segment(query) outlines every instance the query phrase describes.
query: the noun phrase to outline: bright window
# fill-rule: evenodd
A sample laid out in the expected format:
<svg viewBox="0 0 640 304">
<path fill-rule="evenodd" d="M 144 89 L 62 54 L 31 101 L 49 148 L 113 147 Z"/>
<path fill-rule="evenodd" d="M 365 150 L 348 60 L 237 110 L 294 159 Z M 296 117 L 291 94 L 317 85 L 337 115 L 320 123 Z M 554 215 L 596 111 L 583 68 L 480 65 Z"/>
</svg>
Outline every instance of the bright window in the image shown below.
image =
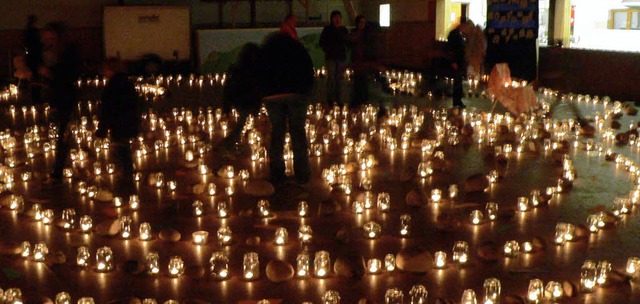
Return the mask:
<svg viewBox="0 0 640 304">
<path fill-rule="evenodd" d="M 389 27 L 391 22 L 391 9 L 390 4 L 381 4 L 379 8 L 380 18 L 379 16 L 380 26 L 385 27 Z"/>
</svg>

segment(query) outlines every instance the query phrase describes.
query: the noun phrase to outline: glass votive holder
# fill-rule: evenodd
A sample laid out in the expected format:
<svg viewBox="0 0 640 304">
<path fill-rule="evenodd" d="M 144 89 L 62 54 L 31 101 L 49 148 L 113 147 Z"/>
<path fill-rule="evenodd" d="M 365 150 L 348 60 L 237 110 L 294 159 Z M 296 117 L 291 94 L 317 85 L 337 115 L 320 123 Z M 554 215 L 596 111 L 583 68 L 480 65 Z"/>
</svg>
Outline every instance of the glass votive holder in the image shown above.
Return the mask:
<svg viewBox="0 0 640 304">
<path fill-rule="evenodd" d="M 56 294 L 55 301 L 54 303 L 57 304 L 72 304 L 72 300 L 70 294 L 66 292 L 60 292 Z"/>
<path fill-rule="evenodd" d="M 33 257 L 34 261 L 39 262 L 43 262 L 46 258 L 46 257 L 49 252 L 48 248 L 45 243 L 39 242 L 41 243 L 36 243 L 33 249 Z"/>
<path fill-rule="evenodd" d="M 477 300 L 476 295 L 474 290 L 470 289 L 466 289 L 465 291 L 464 289 L 461 299 L 460 304 L 477 304 Z"/>
<path fill-rule="evenodd" d="M 331 262 L 329 252 L 325 251 L 319 251 L 315 253 L 314 264 L 314 273 L 316 277 L 323 278 L 329 275 L 331 266 Z"/>
<path fill-rule="evenodd" d="M 594 261 L 588 260 L 584 262 L 581 268 L 581 276 L 580 287 L 582 292 L 592 292 L 596 285 L 597 281 L 597 265 Z"/>
<path fill-rule="evenodd" d="M 121 197 L 117 196 L 115 196 L 112 201 L 115 208 L 119 208 L 122 207 L 123 203 L 123 201 Z"/>
<path fill-rule="evenodd" d="M 120 234 L 122 238 L 127 239 L 131 237 L 132 223 L 132 218 L 129 216 L 121 216 L 119 220 L 120 222 Z"/>
<path fill-rule="evenodd" d="M 91 297 L 83 297 L 78 300 L 77 304 L 95 304 L 95 300 Z"/>
<path fill-rule="evenodd" d="M 537 207 L 540 205 L 541 201 L 541 195 L 539 190 L 532 190 L 530 194 L 530 203 L 533 207 Z"/>
<path fill-rule="evenodd" d="M 160 270 L 159 265 L 159 256 L 157 252 L 150 252 L 148 253 L 147 253 L 145 258 L 146 262 L 146 266 L 147 274 L 154 276 L 158 274 L 159 274 Z"/>
<path fill-rule="evenodd" d="M 230 197 L 231 196 L 233 195 L 235 191 L 233 186 L 227 186 L 229 187 L 225 187 L 225 194 Z"/>
<path fill-rule="evenodd" d="M 30 242 L 26 241 L 23 241 L 21 244 L 21 256 L 25 258 L 29 257 L 31 254 L 31 246 Z"/>
<path fill-rule="evenodd" d="M 483 304 L 495 304 L 499 303 L 500 296 L 501 292 L 501 281 L 496 278 L 486 278 L 483 284 L 484 294 Z"/>
<path fill-rule="evenodd" d="M 99 272 L 107 272 L 113 270 L 114 265 L 114 261 L 113 253 L 110 247 L 105 246 L 100 248 L 99 248 L 96 253 L 96 270 Z"/>
<path fill-rule="evenodd" d="M 284 245 L 287 243 L 288 239 L 288 233 L 286 229 L 287 228 L 279 227 L 278 227 L 275 232 L 275 239 L 274 241 L 276 245 Z"/>
<path fill-rule="evenodd" d="M 139 236 L 140 240 L 145 241 L 150 240 L 152 237 L 152 229 L 151 224 L 147 222 L 144 222 L 140 224 L 139 231 Z"/>
<path fill-rule="evenodd" d="M 598 285 L 602 285 L 606 283 L 609 273 L 611 272 L 612 266 L 610 262 L 603 260 L 604 261 L 599 261 L 597 265 L 597 283 Z"/>
<path fill-rule="evenodd" d="M 377 208 L 382 212 L 388 212 L 390 208 L 390 197 L 389 193 L 383 192 L 382 192 L 378 194 L 377 199 Z"/>
<path fill-rule="evenodd" d="M 174 180 L 168 180 L 166 184 L 167 190 L 171 192 L 175 191 L 177 188 L 177 182 Z M 156 183 L 157 188 L 161 188 L 162 187 L 162 183 L 160 181 Z"/>
<path fill-rule="evenodd" d="M 206 194 L 210 196 L 214 196 L 215 195 L 217 191 L 217 187 L 215 183 L 211 182 L 207 184 L 206 190 Z"/>
<path fill-rule="evenodd" d="M 47 209 L 43 211 L 43 216 L 42 220 L 43 224 L 48 225 L 52 224 L 54 220 L 54 211 L 51 209 Z"/>
<path fill-rule="evenodd" d="M 218 217 L 223 218 L 225 218 L 229 216 L 229 205 L 227 201 L 218 201 L 216 205 L 217 213 Z"/>
<path fill-rule="evenodd" d="M 533 246 L 532 242 L 528 241 L 526 241 L 522 243 L 522 248 L 521 246 L 522 252 L 527 253 L 531 253 L 533 250 Z"/>
<path fill-rule="evenodd" d="M 379 274 L 382 270 L 382 261 L 379 259 L 372 258 L 367 261 L 367 270 L 369 274 Z"/>
<path fill-rule="evenodd" d="M 409 292 L 409 304 L 427 304 L 428 298 L 428 292 L 425 286 L 421 285 L 413 285 Z"/>
<path fill-rule="evenodd" d="M 436 188 L 431 190 L 431 199 L 433 203 L 438 203 L 441 201 L 442 195 L 442 190 Z"/>
<path fill-rule="evenodd" d="M 365 238 L 372 239 L 376 239 L 380 237 L 382 233 L 382 229 L 381 225 L 373 221 L 366 223 L 363 227 L 363 234 Z"/>
<path fill-rule="evenodd" d="M 225 171 L 224 173 L 226 178 L 231 179 L 233 179 L 235 176 L 235 171 L 233 166 L 232 165 L 228 165 L 225 167 Z"/>
<path fill-rule="evenodd" d="M 304 244 L 311 242 L 312 238 L 312 228 L 308 225 L 301 225 L 298 231 L 298 237 L 300 242 Z"/>
<path fill-rule="evenodd" d="M 365 208 L 364 202 L 359 200 L 357 200 L 352 203 L 352 212 L 356 214 L 361 214 L 364 212 Z"/>
<path fill-rule="evenodd" d="M 510 258 L 514 258 L 518 256 L 520 252 L 520 246 L 518 242 L 514 240 L 510 240 L 512 241 L 507 241 L 504 246 L 504 253 L 505 257 Z"/>
<path fill-rule="evenodd" d="M 459 191 L 459 189 L 457 185 L 455 184 L 450 184 L 448 188 L 448 194 L 450 199 L 454 199 L 458 197 Z"/>
<path fill-rule="evenodd" d="M 196 245 L 204 245 L 207 243 L 209 232 L 205 231 L 195 231 L 197 232 L 193 232 L 192 235 L 193 243 Z"/>
<path fill-rule="evenodd" d="M 409 235 L 411 230 L 411 216 L 408 214 L 402 214 L 400 217 L 400 234 L 403 238 L 404 237 Z"/>
<path fill-rule="evenodd" d="M 525 212 L 529 210 L 530 206 L 530 201 L 528 197 L 518 197 L 517 203 L 517 207 L 518 211 L 523 212 Z"/>
<path fill-rule="evenodd" d="M 404 296 L 403 292 L 399 289 L 395 288 L 391 288 L 387 290 L 385 294 L 385 304 L 403 304 L 403 300 Z"/>
<path fill-rule="evenodd" d="M 139 196 L 134 194 L 129 197 L 129 206 L 131 210 L 135 211 L 139 210 L 140 206 L 140 201 Z"/>
<path fill-rule="evenodd" d="M 86 267 L 89 265 L 90 255 L 89 248 L 85 246 L 80 246 L 77 250 L 76 264 L 81 267 Z"/>
<path fill-rule="evenodd" d="M 223 252 L 219 251 L 213 253 L 209 261 L 210 263 L 210 267 L 211 275 L 214 279 L 219 280 L 223 280 L 228 279 L 229 275 L 229 257 Z"/>
<path fill-rule="evenodd" d="M 487 202 L 485 206 L 485 210 L 487 217 L 490 221 L 493 221 L 497 219 L 498 215 L 498 204 L 494 202 Z"/>
<path fill-rule="evenodd" d="M 529 284 L 527 296 L 527 298 L 529 302 L 536 303 L 540 302 L 543 298 L 544 292 L 544 286 L 542 281 L 538 279 L 532 279 Z"/>
<path fill-rule="evenodd" d="M 633 277 L 637 277 L 640 272 L 640 258 L 636 257 L 629 257 L 627 261 L 627 262 L 625 270 L 627 274 L 633 278 Z"/>
<path fill-rule="evenodd" d="M 21 213 L 24 211 L 25 206 L 24 199 L 21 195 L 11 194 L 9 200 L 9 209 L 16 212 Z"/>
<path fill-rule="evenodd" d="M 564 291 L 562 285 L 558 282 L 553 281 L 549 281 L 545 287 L 545 298 L 554 301 L 558 300 L 563 297 L 564 293 Z"/>
<path fill-rule="evenodd" d="M 297 254 L 296 261 L 296 273 L 297 277 L 302 278 L 306 278 L 309 276 L 310 268 L 310 257 L 308 253 L 304 252 Z"/>
<path fill-rule="evenodd" d="M 446 252 L 442 251 L 436 251 L 434 254 L 435 268 L 441 269 L 446 267 L 446 262 L 447 256 Z"/>
<path fill-rule="evenodd" d="M 333 290 L 328 290 L 323 293 L 321 300 L 323 304 L 340 304 L 341 299 L 339 294 L 337 291 Z"/>
<path fill-rule="evenodd" d="M 599 230 L 600 229 L 598 225 L 599 219 L 597 215 L 593 214 L 587 217 L 587 227 L 591 233 L 597 233 Z"/>
<path fill-rule="evenodd" d="M 385 255 L 384 263 L 385 263 L 384 267 L 387 272 L 391 272 L 395 270 L 396 266 L 396 259 L 394 254 L 393 254 L 390 253 Z"/>
<path fill-rule="evenodd" d="M 170 278 L 171 277 L 179 277 L 183 275 L 185 267 L 184 262 L 180 256 L 172 256 L 169 261 L 168 268 Z"/>
<path fill-rule="evenodd" d="M 270 204 L 268 200 L 266 200 L 262 199 L 258 201 L 257 206 L 258 215 L 261 217 L 268 217 L 271 215 L 270 208 Z"/>
<path fill-rule="evenodd" d="M 197 200 L 192 203 L 193 211 L 194 216 L 199 217 L 203 215 L 204 213 L 204 206 L 202 202 L 203 201 Z"/>
<path fill-rule="evenodd" d="M 218 241 L 221 245 L 230 245 L 232 241 L 233 236 L 232 235 L 232 230 L 227 226 L 222 226 L 218 229 L 217 233 L 217 237 Z"/>
<path fill-rule="evenodd" d="M 483 215 L 482 211 L 478 210 L 473 210 L 470 215 L 470 218 L 471 224 L 476 225 L 480 224 L 481 223 L 483 219 Z"/>
<path fill-rule="evenodd" d="M 239 171 L 239 176 L 241 181 L 248 181 L 248 180 L 250 176 L 249 171 L 247 169 L 243 169 Z"/>
<path fill-rule="evenodd" d="M 37 204 L 33 204 L 31 208 L 31 213 L 33 214 L 35 222 L 39 222 L 42 220 L 43 216 L 43 211 L 41 205 L 36 203 Z"/>
<path fill-rule="evenodd" d="M 68 230 L 72 229 L 75 225 L 75 219 L 76 213 L 74 209 L 72 208 L 68 208 L 63 210 L 62 211 L 62 224 L 64 229 Z"/>
<path fill-rule="evenodd" d="M 463 265 L 467 263 L 469 258 L 469 246 L 466 242 L 462 241 L 458 241 L 454 243 L 453 252 L 453 258 L 452 256 L 453 261 L 459 264 Z"/>
<path fill-rule="evenodd" d="M 299 216 L 301 217 L 305 217 L 308 215 L 309 209 L 308 203 L 305 201 L 300 201 L 298 204 L 297 211 Z"/>
<path fill-rule="evenodd" d="M 258 278 L 260 273 L 259 266 L 259 260 L 258 253 L 254 252 L 249 252 L 244 254 L 243 261 L 243 277 L 247 280 L 254 280 Z"/>
</svg>

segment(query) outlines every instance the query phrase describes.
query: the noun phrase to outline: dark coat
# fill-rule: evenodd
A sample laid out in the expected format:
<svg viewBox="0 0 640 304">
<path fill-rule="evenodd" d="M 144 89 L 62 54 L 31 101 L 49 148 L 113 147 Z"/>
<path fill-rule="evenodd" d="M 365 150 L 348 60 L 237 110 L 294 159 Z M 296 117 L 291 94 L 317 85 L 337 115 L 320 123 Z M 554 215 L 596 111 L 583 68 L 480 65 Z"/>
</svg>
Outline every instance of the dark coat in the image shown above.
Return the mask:
<svg viewBox="0 0 640 304">
<path fill-rule="evenodd" d="M 224 85 L 223 92 L 223 104 L 225 112 L 229 112 L 232 106 L 233 106 L 239 111 L 256 114 L 259 111 L 262 95 L 260 91 L 259 84 L 260 79 L 258 73 L 258 67 L 256 62 L 251 66 L 246 66 L 234 65 L 230 67 L 227 78 Z"/>
<path fill-rule="evenodd" d="M 347 53 L 347 39 L 349 34 L 347 29 L 343 26 L 335 28 L 332 24 L 324 27 L 319 40 L 319 46 L 324 50 L 326 60 L 341 61 L 345 61 Z"/>
<path fill-rule="evenodd" d="M 458 69 L 466 71 L 466 67 L 465 50 L 466 44 L 465 39 L 461 31 L 457 27 L 449 33 L 446 47 L 452 63 L 456 63 L 458 65 Z"/>
<path fill-rule="evenodd" d="M 268 37 L 263 45 L 260 60 L 260 85 L 263 96 L 292 93 L 307 95 L 310 93 L 314 80 L 314 72 L 312 60 L 303 45 L 286 34 L 277 33 Z"/>
<path fill-rule="evenodd" d="M 105 137 L 107 133 L 107 129 L 111 131 L 111 137 L 114 141 L 119 142 L 125 141 L 137 135 L 140 129 L 141 117 L 141 103 L 138 97 L 134 84 L 129 80 L 127 75 L 122 73 L 118 73 L 109 79 L 102 94 L 101 112 L 99 118 L 99 128 L 96 132 L 96 136 L 101 137 Z"/>
<path fill-rule="evenodd" d="M 57 62 L 52 66 L 50 67 L 51 73 L 51 79 L 49 79 L 49 84 L 52 96 L 51 101 L 51 106 L 62 115 L 71 113 L 76 105 L 77 103 L 78 89 L 76 85 L 79 76 L 80 62 L 80 56 L 74 45 L 66 45 L 57 58 Z"/>
</svg>

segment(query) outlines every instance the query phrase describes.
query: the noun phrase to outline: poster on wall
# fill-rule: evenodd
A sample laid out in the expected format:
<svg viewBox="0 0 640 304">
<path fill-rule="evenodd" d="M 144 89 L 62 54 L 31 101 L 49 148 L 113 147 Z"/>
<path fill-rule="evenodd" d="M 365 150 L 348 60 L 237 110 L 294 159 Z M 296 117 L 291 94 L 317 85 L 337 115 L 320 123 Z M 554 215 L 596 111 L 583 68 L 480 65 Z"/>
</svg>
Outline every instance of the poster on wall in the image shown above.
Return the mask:
<svg viewBox="0 0 640 304">
<path fill-rule="evenodd" d="M 487 25 L 487 32 L 490 43 L 497 44 L 516 42 L 524 40 L 533 40 L 537 39 L 539 22 L 538 17 L 538 0 L 488 0 Z"/>
</svg>

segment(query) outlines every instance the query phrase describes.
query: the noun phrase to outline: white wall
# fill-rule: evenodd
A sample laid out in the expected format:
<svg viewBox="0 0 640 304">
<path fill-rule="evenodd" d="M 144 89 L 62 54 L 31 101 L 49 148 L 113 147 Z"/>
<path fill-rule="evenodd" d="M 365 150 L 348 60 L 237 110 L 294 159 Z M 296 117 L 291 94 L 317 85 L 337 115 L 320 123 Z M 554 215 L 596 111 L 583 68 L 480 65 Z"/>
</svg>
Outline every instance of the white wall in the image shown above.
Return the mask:
<svg viewBox="0 0 640 304">
<path fill-rule="evenodd" d="M 621 0 L 600 0 L 596 1 L 590 0 L 572 0 L 572 5 L 575 5 L 575 10 L 574 33 L 571 45 L 572 47 L 583 48 L 612 50 L 631 51 L 636 52 L 640 51 L 640 31 L 632 30 L 608 30 L 609 12 L 612 9 L 627 9 L 627 7 L 621 4 Z"/>
<path fill-rule="evenodd" d="M 27 14 L 34 14 L 38 16 L 39 20 L 39 25 L 43 25 L 50 21 L 64 21 L 69 27 L 98 27 L 102 25 L 102 8 L 106 5 L 114 5 L 118 2 L 115 0 L 0 0 L 0 30 L 15 29 L 20 29 L 25 26 Z"/>
</svg>

